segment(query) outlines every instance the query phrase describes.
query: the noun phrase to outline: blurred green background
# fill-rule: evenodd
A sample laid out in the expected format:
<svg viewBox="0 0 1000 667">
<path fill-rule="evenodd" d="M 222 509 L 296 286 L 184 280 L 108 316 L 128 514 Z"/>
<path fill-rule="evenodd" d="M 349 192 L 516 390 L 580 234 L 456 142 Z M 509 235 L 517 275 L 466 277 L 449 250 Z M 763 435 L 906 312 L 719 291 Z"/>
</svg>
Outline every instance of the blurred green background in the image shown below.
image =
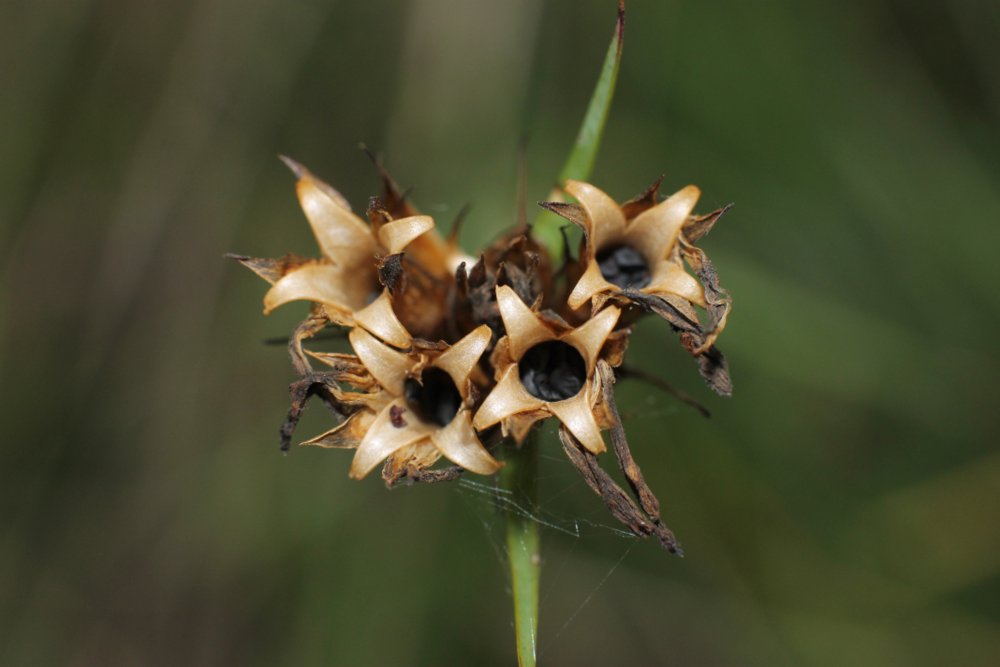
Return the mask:
<svg viewBox="0 0 1000 667">
<path fill-rule="evenodd" d="M 531 202 L 543 198 L 574 135 L 612 31 L 614 1 L 290 0 L 33 0 L 0 6 L 0 373 L 1 378 L 0 665 L 511 665 L 514 651 L 497 508 L 486 480 L 385 491 L 378 479 L 347 480 L 350 453 L 303 449 L 281 458 L 276 441 L 292 373 L 284 350 L 261 341 L 286 334 L 306 310 L 301 303 L 261 316 L 264 283 L 221 254 L 316 253 L 278 152 L 294 156 L 343 191 L 360 211 L 379 185 L 357 142 L 375 146 L 421 207 L 446 225 L 464 203 L 474 205 L 462 239 L 472 249 L 514 221 L 518 139 L 527 131 Z M 664 324 L 648 320 L 637 331 L 629 357 L 697 395 L 714 413 L 711 421 L 644 386 L 622 383 L 618 394 L 636 456 L 688 554 L 681 561 L 654 544 L 625 537 L 551 441 L 546 448 L 541 494 L 545 510 L 541 665 L 1000 665 L 1000 406 L 996 384 L 1000 223 L 1000 6 L 994 1 L 713 2 L 632 0 L 618 94 L 593 181 L 622 200 L 665 172 L 668 191 L 695 182 L 705 192 L 698 210 L 737 203 L 704 244 L 736 300 L 731 325 L 720 342 L 730 358 L 736 389 L 733 400 L 712 398 Z M 328 414 L 314 406 L 301 427 L 304 438 L 331 426 Z"/>
</svg>

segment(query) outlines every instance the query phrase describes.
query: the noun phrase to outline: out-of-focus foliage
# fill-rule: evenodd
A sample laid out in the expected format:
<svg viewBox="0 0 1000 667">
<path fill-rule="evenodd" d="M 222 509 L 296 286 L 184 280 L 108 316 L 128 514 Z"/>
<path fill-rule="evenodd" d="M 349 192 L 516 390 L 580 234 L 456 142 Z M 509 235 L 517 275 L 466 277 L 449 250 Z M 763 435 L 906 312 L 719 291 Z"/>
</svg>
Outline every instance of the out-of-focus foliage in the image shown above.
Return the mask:
<svg viewBox="0 0 1000 667">
<path fill-rule="evenodd" d="M 2 451 L 0 462 L 0 664 L 381 665 L 510 664 L 514 655 L 497 526 L 503 511 L 483 480 L 386 492 L 375 479 L 358 484 L 346 478 L 348 453 L 300 450 L 283 459 L 276 448 L 291 372 L 284 350 L 260 341 L 289 331 L 302 311 L 260 316 L 261 283 L 221 254 L 309 252 L 311 240 L 278 152 L 298 157 L 362 208 L 378 181 L 356 145 L 361 139 L 385 152 L 390 169 L 444 228 L 464 203 L 474 204 L 462 236 L 472 248 L 515 221 L 516 144 L 527 131 L 532 201 L 544 198 L 579 122 L 614 24 L 615 2 L 251 0 L 35 0 L 0 8 L 0 352 Z M 703 189 L 702 210 L 737 202 L 705 243 L 737 303 L 723 341 L 737 387 L 732 401 L 713 398 L 664 326 L 652 320 L 639 329 L 629 358 L 699 396 L 714 413 L 710 421 L 647 387 L 623 382 L 618 392 L 634 451 L 689 557 L 669 558 L 656 545 L 624 538 L 551 441 L 541 481 L 545 514 L 540 664 L 857 665 L 994 665 L 1000 652 L 1000 425 L 996 248 L 1000 247 L 1000 7 L 986 0 L 801 2 L 655 2 L 631 1 L 618 94 L 592 180 L 620 200 L 637 193 L 663 171 L 667 191 L 694 182 Z M 329 427 L 329 416 L 316 406 L 303 424 L 303 436 Z"/>
</svg>

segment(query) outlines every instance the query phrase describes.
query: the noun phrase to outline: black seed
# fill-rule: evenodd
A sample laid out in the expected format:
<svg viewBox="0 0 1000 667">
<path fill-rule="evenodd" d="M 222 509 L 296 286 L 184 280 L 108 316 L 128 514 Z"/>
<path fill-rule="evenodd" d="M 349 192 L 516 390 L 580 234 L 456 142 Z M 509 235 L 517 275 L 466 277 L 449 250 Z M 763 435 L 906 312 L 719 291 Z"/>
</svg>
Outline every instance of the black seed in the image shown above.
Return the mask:
<svg viewBox="0 0 1000 667">
<path fill-rule="evenodd" d="M 424 370 L 420 382 L 412 378 L 405 379 L 404 388 L 404 395 L 411 409 L 424 421 L 430 422 L 443 427 L 450 423 L 460 408 L 462 400 L 461 396 L 450 375 L 439 368 L 430 367 Z"/>
<path fill-rule="evenodd" d="M 602 276 L 609 282 L 623 289 L 637 289 L 647 286 L 651 280 L 651 273 L 648 265 L 642 254 L 636 249 L 628 245 L 620 245 L 607 248 L 599 252 L 596 257 Z"/>
<path fill-rule="evenodd" d="M 572 345 L 559 341 L 548 341 L 534 346 L 526 352 L 518 365 L 521 382 L 530 394 L 542 400 L 552 402 L 568 399 L 578 394 L 586 381 L 586 365 L 582 356 Z"/>
</svg>

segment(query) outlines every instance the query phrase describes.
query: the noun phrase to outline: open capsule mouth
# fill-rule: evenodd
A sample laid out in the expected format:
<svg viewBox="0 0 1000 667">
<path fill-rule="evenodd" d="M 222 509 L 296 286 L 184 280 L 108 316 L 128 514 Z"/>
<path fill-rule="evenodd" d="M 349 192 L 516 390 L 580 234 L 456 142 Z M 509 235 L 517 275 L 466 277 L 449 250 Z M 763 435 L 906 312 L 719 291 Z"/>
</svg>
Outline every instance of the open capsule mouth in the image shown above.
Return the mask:
<svg viewBox="0 0 1000 667">
<path fill-rule="evenodd" d="M 609 247 L 597 253 L 596 258 L 601 273 L 605 280 L 623 289 L 639 289 L 648 285 L 651 281 L 651 272 L 649 266 L 641 252 L 629 245 L 623 244 Z"/>
<path fill-rule="evenodd" d="M 409 407 L 421 420 L 443 427 L 448 425 L 456 415 L 462 403 L 462 398 L 454 382 L 448 373 L 438 368 L 430 367 L 423 371 L 420 382 L 410 377 L 404 381 L 404 395 Z"/>
<path fill-rule="evenodd" d="M 537 344 L 527 351 L 518 364 L 519 375 L 523 386 L 532 396 L 547 402 L 556 402 L 575 397 L 582 389 L 586 380 L 586 364 L 583 357 L 577 349 L 566 343 L 554 340 Z"/>
</svg>

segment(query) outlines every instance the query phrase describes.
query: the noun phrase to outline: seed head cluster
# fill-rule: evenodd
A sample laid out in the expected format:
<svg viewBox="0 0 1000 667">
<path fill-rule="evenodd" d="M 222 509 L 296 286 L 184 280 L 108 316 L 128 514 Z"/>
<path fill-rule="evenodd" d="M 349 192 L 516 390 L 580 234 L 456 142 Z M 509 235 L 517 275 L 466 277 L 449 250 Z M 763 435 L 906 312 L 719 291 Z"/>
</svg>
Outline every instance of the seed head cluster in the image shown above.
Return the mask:
<svg viewBox="0 0 1000 667">
<path fill-rule="evenodd" d="M 617 518 L 637 535 L 655 535 L 672 552 L 680 548 L 660 519 L 658 502 L 645 483 L 627 445 L 613 395 L 614 381 L 630 373 L 624 361 L 632 326 L 646 313 L 666 319 L 714 392 L 729 396 L 731 387 L 726 360 L 714 343 L 725 327 L 732 303 L 706 254 L 696 245 L 727 209 L 700 215 L 692 213 L 701 191 L 690 185 L 663 199 L 657 181 L 637 197 L 620 204 L 592 184 L 570 180 L 563 185 L 564 200 L 540 204 L 583 231 L 578 248 L 555 263 L 525 224 L 516 225 L 474 257 L 459 249 L 455 233 L 442 237 L 431 217 L 417 212 L 379 163 L 383 193 L 371 199 L 363 220 L 340 193 L 296 162 L 284 159 L 295 175 L 298 199 L 320 248 L 318 259 L 288 254 L 275 260 L 232 255 L 271 285 L 264 297 L 264 313 L 295 300 L 310 303 L 309 316 L 292 332 L 288 348 L 300 379 L 291 385 L 292 404 L 282 430 L 282 447 L 287 449 L 306 401 L 315 395 L 334 412 L 335 426 L 301 444 L 355 450 L 349 475 L 360 480 L 381 464 L 385 484 L 451 480 L 466 472 L 490 476 L 503 466 L 500 443 L 506 439 L 518 447 L 541 420 L 557 419 L 564 452 Z M 606 434 L 635 498 L 624 492 L 598 464 L 597 457 L 607 450 Z M 308 340 L 331 333 L 345 333 L 352 352 L 328 352 L 310 349 Z"/>
</svg>

